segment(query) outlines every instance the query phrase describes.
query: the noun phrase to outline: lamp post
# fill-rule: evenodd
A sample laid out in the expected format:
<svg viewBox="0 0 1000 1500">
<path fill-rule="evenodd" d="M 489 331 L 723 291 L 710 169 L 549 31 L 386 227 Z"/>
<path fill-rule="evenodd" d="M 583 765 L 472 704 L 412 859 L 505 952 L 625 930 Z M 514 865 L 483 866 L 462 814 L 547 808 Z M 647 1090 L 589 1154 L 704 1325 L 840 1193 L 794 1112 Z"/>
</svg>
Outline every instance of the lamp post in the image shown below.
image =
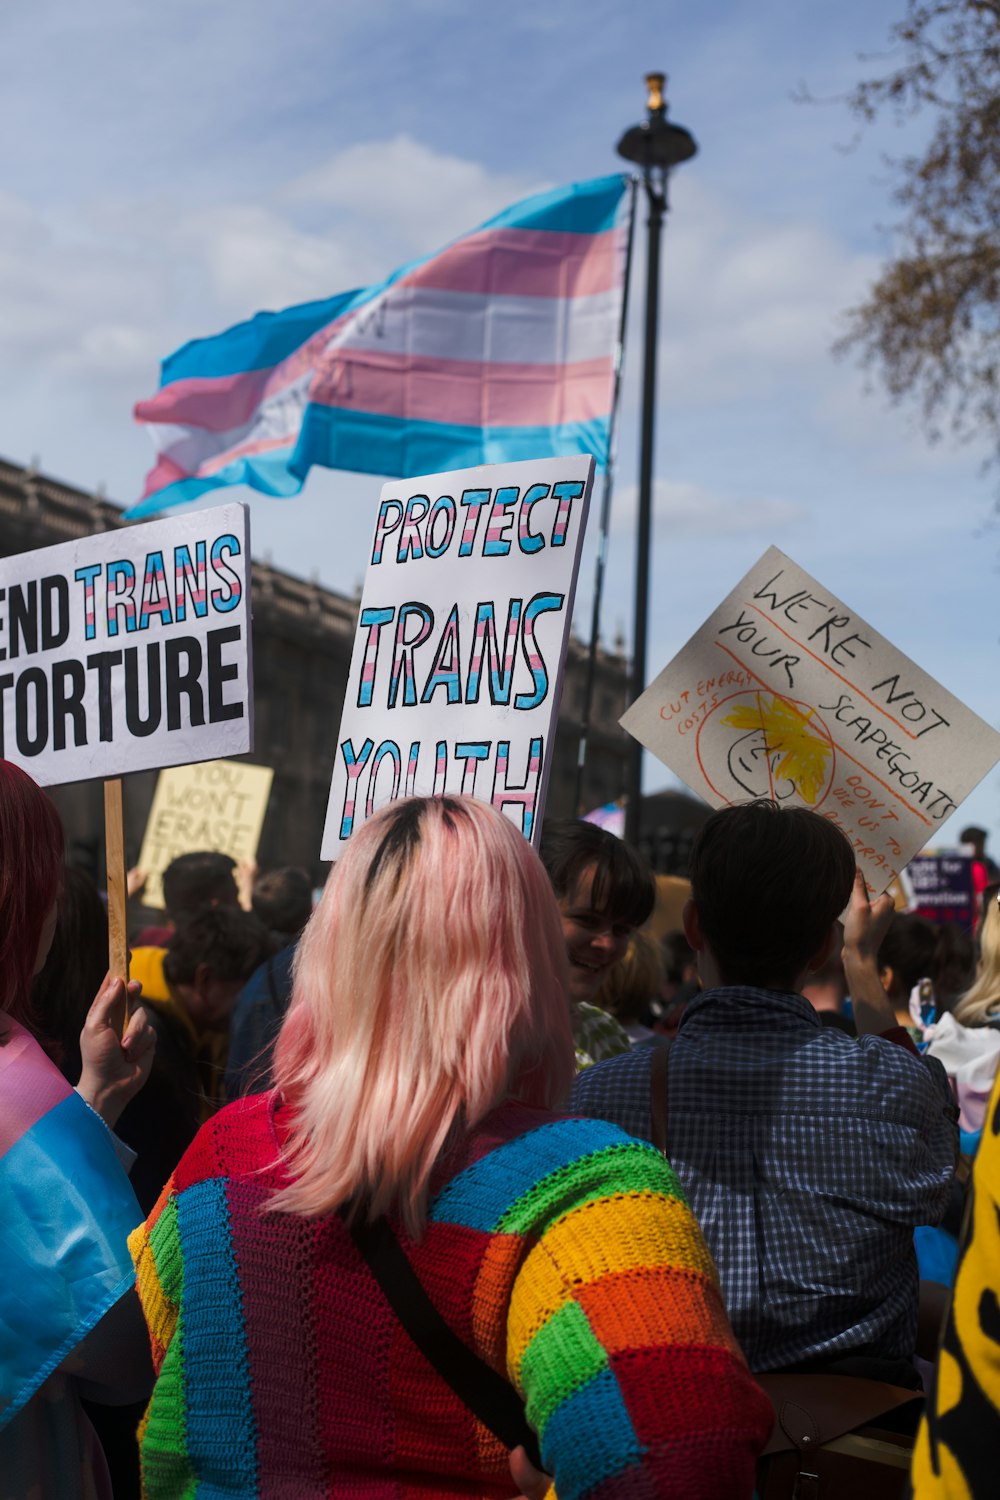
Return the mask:
<svg viewBox="0 0 1000 1500">
<path fill-rule="evenodd" d="M 688 130 L 667 120 L 663 89 L 667 78 L 661 73 L 647 74 L 647 120 L 628 129 L 617 143 L 618 155 L 639 165 L 648 205 L 647 277 L 640 452 L 640 462 L 633 627 L 632 701 L 645 689 L 651 526 L 660 243 L 670 169 L 696 155 L 697 145 Z M 636 740 L 630 748 L 626 793 L 625 838 L 634 846 L 638 845 L 640 816 L 642 747 Z"/>
</svg>

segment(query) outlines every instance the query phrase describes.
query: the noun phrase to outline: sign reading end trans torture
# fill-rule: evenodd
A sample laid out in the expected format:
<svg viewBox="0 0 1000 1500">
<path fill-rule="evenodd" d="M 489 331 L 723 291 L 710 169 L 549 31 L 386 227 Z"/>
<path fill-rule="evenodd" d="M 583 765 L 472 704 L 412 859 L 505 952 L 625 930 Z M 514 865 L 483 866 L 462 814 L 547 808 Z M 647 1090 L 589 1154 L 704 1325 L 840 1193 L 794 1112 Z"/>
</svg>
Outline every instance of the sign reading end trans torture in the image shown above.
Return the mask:
<svg viewBox="0 0 1000 1500">
<path fill-rule="evenodd" d="M 492 802 L 536 841 L 539 835 L 594 460 L 586 456 L 482 467 L 386 484 L 381 493 L 337 747 L 321 857 L 334 860 L 356 827 L 382 805 L 400 796 L 463 793 Z"/>
<path fill-rule="evenodd" d="M 770 549 L 620 720 L 627 730 L 716 808 L 762 796 L 811 808 L 844 829 L 869 886 L 881 893 L 1000 758 L 1000 735 L 776 548 Z"/>
<path fill-rule="evenodd" d="M 0 755 L 18 764 L 44 786 L 241 754 L 253 748 L 249 604 L 249 541 L 246 506 L 234 504 L 108 532 L 0 560 Z"/>
</svg>

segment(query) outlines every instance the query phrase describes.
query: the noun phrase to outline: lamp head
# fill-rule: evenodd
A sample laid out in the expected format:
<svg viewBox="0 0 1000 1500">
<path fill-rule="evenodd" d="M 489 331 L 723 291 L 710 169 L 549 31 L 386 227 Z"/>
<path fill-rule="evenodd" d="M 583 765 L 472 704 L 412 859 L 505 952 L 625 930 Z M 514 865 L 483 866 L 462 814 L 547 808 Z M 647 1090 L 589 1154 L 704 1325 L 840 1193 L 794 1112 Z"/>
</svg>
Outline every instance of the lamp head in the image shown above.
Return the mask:
<svg viewBox="0 0 1000 1500">
<path fill-rule="evenodd" d="M 663 92 L 666 82 L 666 74 L 651 71 L 645 78 L 647 89 L 647 120 L 626 130 L 617 145 L 617 153 L 625 159 L 639 165 L 647 174 L 653 171 L 663 173 L 694 156 L 698 148 L 693 136 L 684 127 L 668 121 L 666 117 L 667 107 Z"/>
</svg>

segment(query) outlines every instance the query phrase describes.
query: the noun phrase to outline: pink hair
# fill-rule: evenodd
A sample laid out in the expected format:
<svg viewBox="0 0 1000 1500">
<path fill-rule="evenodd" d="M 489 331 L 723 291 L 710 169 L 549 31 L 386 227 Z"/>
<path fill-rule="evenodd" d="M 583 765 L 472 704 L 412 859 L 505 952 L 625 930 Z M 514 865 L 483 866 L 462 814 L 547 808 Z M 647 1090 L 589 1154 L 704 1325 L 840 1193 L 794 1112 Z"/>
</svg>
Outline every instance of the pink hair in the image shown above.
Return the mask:
<svg viewBox="0 0 1000 1500">
<path fill-rule="evenodd" d="M 375 1217 L 397 1207 L 412 1234 L 422 1231 L 429 1176 L 439 1155 L 459 1129 L 472 1127 L 507 1097 L 550 1107 L 566 1096 L 574 1073 L 574 1049 L 565 989 L 565 952 L 557 906 L 541 863 L 515 825 L 482 801 L 450 797 L 395 801 L 356 832 L 332 874 L 298 948 L 292 1003 L 277 1044 L 273 1078 L 292 1108 L 293 1122 L 285 1153 L 293 1181 L 268 1206 L 314 1216 L 351 1202 Z"/>
<path fill-rule="evenodd" d="M 44 923 L 58 897 L 61 882 L 64 842 L 62 825 L 56 808 L 29 775 L 11 762 L 0 760 L 0 1007 L 15 1020 L 31 1025 L 30 996 L 31 984 Z"/>
</svg>

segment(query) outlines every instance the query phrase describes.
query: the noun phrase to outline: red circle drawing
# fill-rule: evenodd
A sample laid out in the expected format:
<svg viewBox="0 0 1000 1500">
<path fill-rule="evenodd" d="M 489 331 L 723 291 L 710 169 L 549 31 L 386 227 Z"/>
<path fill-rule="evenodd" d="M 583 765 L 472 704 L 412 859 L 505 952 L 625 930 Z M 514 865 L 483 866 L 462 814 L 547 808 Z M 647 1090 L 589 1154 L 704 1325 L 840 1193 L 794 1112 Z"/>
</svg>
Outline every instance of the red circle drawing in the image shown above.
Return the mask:
<svg viewBox="0 0 1000 1500">
<path fill-rule="evenodd" d="M 782 802 L 792 796 L 816 811 L 830 793 L 836 765 L 836 752 L 832 735 L 818 712 L 811 705 L 759 687 L 734 692 L 715 706 L 698 727 L 695 746 L 697 761 L 706 783 L 725 806 L 759 796 Z M 829 749 L 828 765 L 813 752 L 811 765 L 806 764 L 794 741 L 782 745 L 780 721 L 798 731 L 795 720 L 803 720 L 800 751 L 809 751 L 808 740 L 814 738 Z M 742 706 L 748 711 L 742 724 L 724 727 L 732 732 L 725 734 L 719 716 Z M 804 793 L 799 784 L 804 770 L 807 783 L 817 780 L 816 795 L 810 799 L 811 784 Z M 712 730 L 706 739 L 704 733 L 711 723 Z"/>
</svg>

